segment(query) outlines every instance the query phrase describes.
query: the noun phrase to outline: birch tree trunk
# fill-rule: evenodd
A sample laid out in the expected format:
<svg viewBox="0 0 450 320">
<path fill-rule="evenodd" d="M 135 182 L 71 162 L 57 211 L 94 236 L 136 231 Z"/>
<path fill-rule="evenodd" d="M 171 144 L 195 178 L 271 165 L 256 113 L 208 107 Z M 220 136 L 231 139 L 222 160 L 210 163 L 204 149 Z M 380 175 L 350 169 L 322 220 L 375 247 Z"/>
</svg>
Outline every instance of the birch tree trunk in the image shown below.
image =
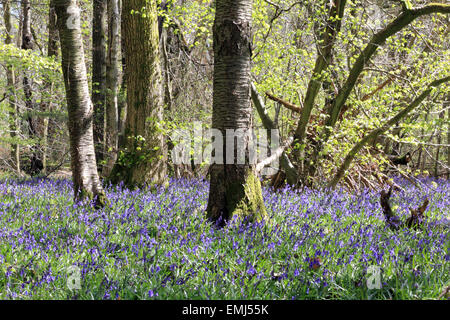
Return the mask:
<svg viewBox="0 0 450 320">
<path fill-rule="evenodd" d="M 127 114 L 125 124 L 123 148 L 110 176 L 111 181 L 115 183 L 122 181 L 129 187 L 152 185 L 161 185 L 167 183 L 166 170 L 167 153 L 165 139 L 159 127 L 163 117 L 162 84 L 159 50 L 159 43 L 156 0 L 129 0 L 123 1 L 122 20 L 123 46 L 126 59 Z"/>
<path fill-rule="evenodd" d="M 250 80 L 252 0 L 217 0 L 215 18 L 213 29 L 214 61 L 213 104 L 212 127 L 221 131 L 224 138 L 227 129 L 240 129 L 245 133 L 249 133 L 253 125 L 251 102 L 251 84 Z M 237 164 L 235 154 L 227 155 L 227 151 L 236 152 L 236 145 L 230 150 L 224 144 L 223 153 L 224 164 L 212 163 L 210 167 L 210 189 L 207 210 L 207 217 L 212 221 L 222 225 L 234 215 L 242 217 L 247 217 L 252 221 L 259 221 L 267 215 L 262 196 L 260 182 L 256 174 L 255 166 L 250 164 L 246 156 L 244 164 Z M 243 148 L 248 148 L 248 139 L 244 139 Z M 225 160 L 232 157 L 234 163 Z"/>
<path fill-rule="evenodd" d="M 105 198 L 98 174 L 97 170 L 93 138 L 93 106 L 89 94 L 89 89 L 85 63 L 81 30 L 80 23 L 80 9 L 78 8 L 76 0 L 55 0 L 55 7 L 57 15 L 57 22 L 61 44 L 62 64 L 68 109 L 68 124 L 70 141 L 71 163 L 72 175 L 74 186 L 74 196 L 76 200 L 87 197 L 96 199 L 96 206 L 102 206 L 105 202 Z"/>
<path fill-rule="evenodd" d="M 16 103 L 15 82 L 15 73 L 13 67 L 8 65 L 6 68 L 7 84 L 8 88 L 9 112 L 9 124 L 10 136 L 13 140 L 17 136 L 18 124 L 18 112 Z M 12 32 L 10 0 L 3 0 L 4 20 L 6 32 L 5 44 L 12 44 Z M 11 158 L 16 171 L 20 176 L 20 152 L 19 145 L 13 142 L 11 144 Z"/>
</svg>

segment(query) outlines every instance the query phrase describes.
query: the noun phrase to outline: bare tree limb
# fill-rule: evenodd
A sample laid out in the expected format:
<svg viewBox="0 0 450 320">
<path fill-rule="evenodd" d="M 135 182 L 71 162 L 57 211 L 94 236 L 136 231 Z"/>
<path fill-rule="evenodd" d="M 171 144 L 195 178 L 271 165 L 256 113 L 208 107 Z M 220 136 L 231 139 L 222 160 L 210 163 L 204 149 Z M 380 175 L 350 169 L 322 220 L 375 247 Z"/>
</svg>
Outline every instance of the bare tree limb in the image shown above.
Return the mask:
<svg viewBox="0 0 450 320">
<path fill-rule="evenodd" d="M 297 113 L 301 113 L 302 109 L 298 106 L 294 104 L 277 97 L 273 95 L 268 92 L 265 93 L 268 98 L 274 101 L 279 103 L 289 109 Z"/>
</svg>

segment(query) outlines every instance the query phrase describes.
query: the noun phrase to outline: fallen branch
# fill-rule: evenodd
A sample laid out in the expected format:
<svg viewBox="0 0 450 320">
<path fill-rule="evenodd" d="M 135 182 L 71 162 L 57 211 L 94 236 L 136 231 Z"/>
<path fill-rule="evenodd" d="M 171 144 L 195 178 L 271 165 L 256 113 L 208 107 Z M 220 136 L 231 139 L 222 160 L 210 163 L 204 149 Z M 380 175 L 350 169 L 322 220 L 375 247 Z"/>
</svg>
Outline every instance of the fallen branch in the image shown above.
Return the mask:
<svg viewBox="0 0 450 320">
<path fill-rule="evenodd" d="M 356 188 L 350 177 L 351 176 L 347 176 L 344 178 L 344 182 L 347 184 L 349 192 L 350 191 L 355 190 Z"/>
<path fill-rule="evenodd" d="M 425 199 L 425 200 L 422 205 L 422 206 L 415 210 L 411 208 L 410 207 L 411 216 L 407 219 L 405 225 L 409 228 L 415 228 L 415 229 L 419 227 L 423 224 L 424 219 L 424 215 L 423 214 L 427 207 L 429 203 L 429 199 Z"/>
<path fill-rule="evenodd" d="M 404 155 L 405 156 L 398 157 L 394 157 L 390 159 L 393 164 L 396 165 L 407 165 L 411 160 L 411 153 L 409 152 Z"/>
<path fill-rule="evenodd" d="M 440 298 L 445 297 L 448 299 L 450 299 L 450 285 L 448 286 L 445 288 L 444 288 L 443 292 L 439 295 L 438 299 L 442 299 Z"/>
<path fill-rule="evenodd" d="M 429 203 L 428 197 L 427 197 L 419 208 L 415 209 L 410 208 L 411 216 L 402 224 L 399 217 L 395 215 L 390 206 L 389 201 L 392 191 L 392 187 L 390 187 L 388 192 L 385 192 L 385 190 L 382 190 L 380 196 L 380 202 L 387 224 L 390 228 L 394 230 L 398 230 L 402 226 L 410 228 L 418 229 L 416 228 L 423 226 L 425 219 L 424 213 Z"/>
<path fill-rule="evenodd" d="M 371 190 L 376 190 L 376 188 L 364 175 L 360 175 L 360 177 L 364 184 Z M 359 170 L 358 172 L 360 172 Z"/>
<path fill-rule="evenodd" d="M 376 179 L 380 185 L 383 185 L 384 183 L 383 179 L 376 173 L 378 172 L 371 171 L 371 173 Z"/>
<path fill-rule="evenodd" d="M 388 163 L 389 167 L 393 169 L 397 169 L 396 172 L 398 173 L 404 178 L 410 182 L 415 186 L 418 187 L 418 183 L 415 181 L 410 177 L 397 168 L 392 165 Z"/>
<path fill-rule="evenodd" d="M 394 182 L 386 175 L 382 173 L 379 173 L 375 172 L 374 174 L 381 179 L 392 188 L 394 189 L 392 190 L 404 191 L 406 191 L 405 190 Z M 381 175 L 382 177 L 379 176 Z"/>
<path fill-rule="evenodd" d="M 276 174 L 272 176 L 270 184 L 275 190 L 280 189 L 284 184 L 286 177 L 285 173 L 283 171 L 279 170 Z"/>
</svg>

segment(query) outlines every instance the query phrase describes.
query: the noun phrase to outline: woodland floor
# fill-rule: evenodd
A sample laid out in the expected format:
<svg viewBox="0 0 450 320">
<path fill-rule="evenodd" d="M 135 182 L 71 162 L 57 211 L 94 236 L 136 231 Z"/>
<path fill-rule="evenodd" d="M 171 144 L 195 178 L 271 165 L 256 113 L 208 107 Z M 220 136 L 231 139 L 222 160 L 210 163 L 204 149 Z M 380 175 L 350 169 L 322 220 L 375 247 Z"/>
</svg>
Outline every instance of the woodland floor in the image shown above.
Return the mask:
<svg viewBox="0 0 450 320">
<path fill-rule="evenodd" d="M 404 191 L 393 193 L 390 201 L 394 210 L 404 221 L 409 214 L 409 207 L 416 207 L 427 197 L 430 203 L 425 213 L 428 224 L 418 230 L 403 228 L 395 232 L 386 227 L 379 201 L 380 193 L 364 190 L 358 194 L 341 191 L 304 190 L 300 192 L 285 188 L 277 192 L 263 187 L 263 194 L 270 221 L 258 224 L 243 224 L 235 222 L 219 230 L 206 221 L 204 212 L 210 187 L 207 182 L 192 180 L 171 180 L 169 187 L 155 192 L 108 187 L 106 191 L 111 206 L 96 211 L 87 203 L 73 203 L 72 181 L 65 179 L 35 179 L 26 181 L 1 180 L 0 185 L 0 299 L 445 299 L 444 289 L 450 285 L 450 239 L 448 229 L 440 222 L 450 219 L 450 181 L 424 179 L 418 187 L 398 180 Z M 367 282 L 379 275 L 379 287 L 373 288 Z M 67 285 L 79 276 L 79 290 Z"/>
</svg>

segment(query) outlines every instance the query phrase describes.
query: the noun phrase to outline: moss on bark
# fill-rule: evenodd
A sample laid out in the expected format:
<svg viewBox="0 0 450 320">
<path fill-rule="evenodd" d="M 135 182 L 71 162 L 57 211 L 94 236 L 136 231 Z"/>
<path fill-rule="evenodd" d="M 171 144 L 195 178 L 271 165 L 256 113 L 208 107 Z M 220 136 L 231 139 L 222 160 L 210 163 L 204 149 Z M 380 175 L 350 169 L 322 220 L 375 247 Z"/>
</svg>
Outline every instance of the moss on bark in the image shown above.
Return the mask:
<svg viewBox="0 0 450 320">
<path fill-rule="evenodd" d="M 225 174 L 220 180 L 224 183 L 216 189 L 210 190 L 210 197 L 214 198 L 214 201 L 210 202 L 207 211 L 207 218 L 214 222 L 219 222 L 221 227 L 235 216 L 240 220 L 246 219 L 247 222 L 260 222 L 267 219 L 267 214 L 262 196 L 260 181 L 253 171 L 251 167 L 247 167 L 243 179 L 227 179 Z"/>
<path fill-rule="evenodd" d="M 95 196 L 93 192 L 92 192 L 82 189 L 76 195 L 76 199 L 79 200 L 89 199 L 90 201 L 94 200 L 94 207 L 95 209 L 99 209 L 109 205 L 110 203 L 106 196 L 105 192 L 103 190 L 96 194 Z"/>
<path fill-rule="evenodd" d="M 259 179 L 250 171 L 244 184 L 240 183 L 234 183 L 229 186 L 227 190 L 227 206 L 229 210 L 229 214 L 230 218 L 236 215 L 240 218 L 247 218 L 249 222 L 259 222 L 267 218 L 267 214 L 262 196 L 261 187 Z"/>
</svg>

